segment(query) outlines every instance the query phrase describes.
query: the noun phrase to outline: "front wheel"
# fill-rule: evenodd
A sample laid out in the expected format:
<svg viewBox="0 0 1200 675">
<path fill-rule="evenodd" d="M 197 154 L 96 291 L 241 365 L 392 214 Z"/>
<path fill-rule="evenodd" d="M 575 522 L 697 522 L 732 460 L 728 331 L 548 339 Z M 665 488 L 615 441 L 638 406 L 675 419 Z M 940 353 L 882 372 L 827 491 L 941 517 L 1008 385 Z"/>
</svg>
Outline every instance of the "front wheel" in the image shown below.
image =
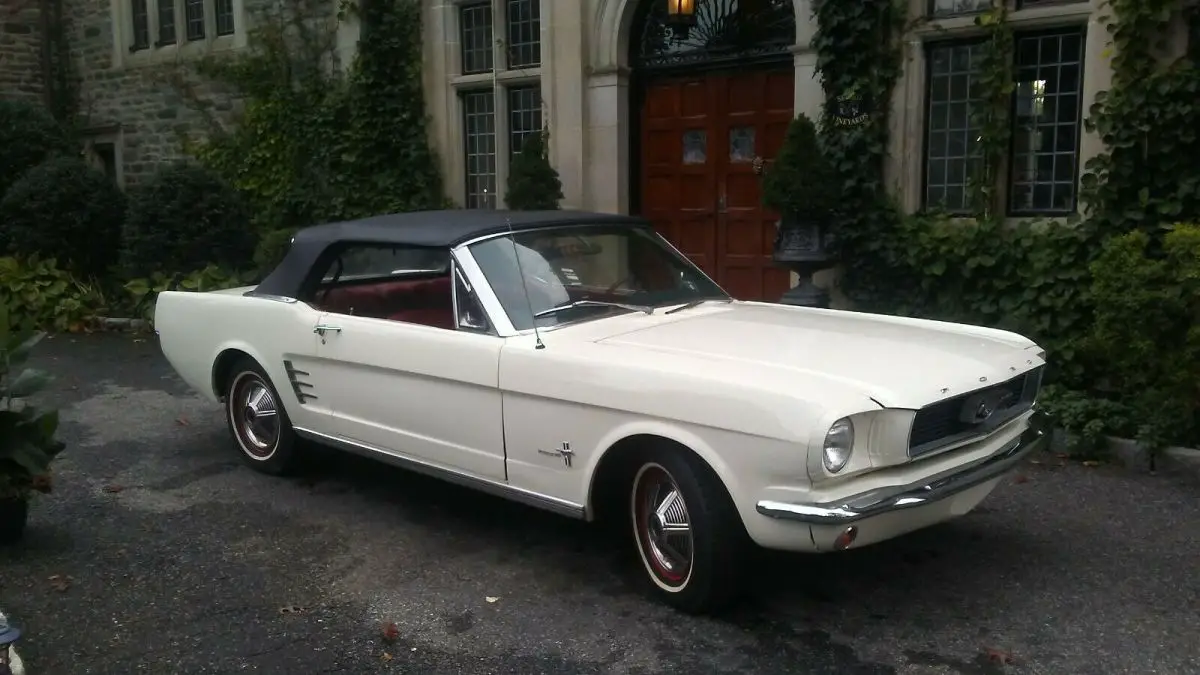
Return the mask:
<svg viewBox="0 0 1200 675">
<path fill-rule="evenodd" d="M 234 365 L 226 392 L 225 401 L 227 424 L 244 460 L 255 470 L 272 475 L 282 475 L 292 470 L 297 463 L 296 437 L 287 414 L 274 387 L 259 364 L 249 359 L 243 359 Z"/>
<path fill-rule="evenodd" d="M 691 614 L 720 610 L 737 598 L 741 588 L 743 561 L 747 546 L 746 533 L 734 505 L 716 475 L 698 459 L 671 449 L 653 449 L 637 462 L 630 491 L 629 511 L 636 547 L 655 594 L 668 604 Z"/>
</svg>

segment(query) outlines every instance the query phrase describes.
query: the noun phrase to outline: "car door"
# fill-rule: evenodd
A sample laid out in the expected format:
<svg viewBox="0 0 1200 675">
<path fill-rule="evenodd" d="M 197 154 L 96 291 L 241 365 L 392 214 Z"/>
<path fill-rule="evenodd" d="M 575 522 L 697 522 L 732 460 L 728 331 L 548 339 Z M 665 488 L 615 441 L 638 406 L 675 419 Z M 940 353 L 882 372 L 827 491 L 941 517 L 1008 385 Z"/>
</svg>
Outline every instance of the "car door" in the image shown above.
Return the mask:
<svg viewBox="0 0 1200 675">
<path fill-rule="evenodd" d="M 318 333 L 317 358 L 326 374 L 325 391 L 332 417 L 329 426 L 331 435 L 389 454 L 488 479 L 505 480 L 501 398 L 498 386 L 498 363 L 503 340 L 486 332 L 458 328 L 456 319 L 436 326 L 424 324 L 433 308 L 407 309 L 395 305 L 389 318 L 351 314 L 340 308 L 327 308 L 316 328 Z M 454 317 L 452 286 L 448 277 L 422 280 L 434 286 L 444 282 L 447 317 Z"/>
</svg>

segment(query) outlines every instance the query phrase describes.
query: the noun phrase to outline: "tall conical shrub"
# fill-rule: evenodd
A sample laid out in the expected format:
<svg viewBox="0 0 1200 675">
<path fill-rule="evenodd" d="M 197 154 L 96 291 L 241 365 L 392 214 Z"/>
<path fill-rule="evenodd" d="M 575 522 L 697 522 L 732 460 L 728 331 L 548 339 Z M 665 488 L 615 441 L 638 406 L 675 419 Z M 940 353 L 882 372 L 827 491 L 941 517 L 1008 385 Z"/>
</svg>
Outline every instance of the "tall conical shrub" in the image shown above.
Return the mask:
<svg viewBox="0 0 1200 675">
<path fill-rule="evenodd" d="M 528 135 L 518 155 L 514 157 L 510 165 L 505 200 L 508 207 L 515 210 L 552 210 L 559 209 L 559 202 L 563 197 L 559 175 L 549 162 L 547 155 L 547 142 L 549 133 L 546 129 L 541 132 Z"/>
</svg>

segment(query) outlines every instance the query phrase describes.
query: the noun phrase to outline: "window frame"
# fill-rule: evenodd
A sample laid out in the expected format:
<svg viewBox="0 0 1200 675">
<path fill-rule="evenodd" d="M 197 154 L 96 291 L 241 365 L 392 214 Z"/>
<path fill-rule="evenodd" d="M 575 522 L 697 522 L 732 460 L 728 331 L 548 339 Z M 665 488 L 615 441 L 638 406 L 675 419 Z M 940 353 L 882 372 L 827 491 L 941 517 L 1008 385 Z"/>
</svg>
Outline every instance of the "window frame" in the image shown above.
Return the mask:
<svg viewBox="0 0 1200 675">
<path fill-rule="evenodd" d="M 1071 204 L 1063 209 L 1013 209 L 1013 199 L 1015 163 L 1015 149 L 1017 137 L 1016 118 L 1018 99 L 1016 86 L 1014 86 L 1009 105 L 1009 141 L 1004 163 L 999 172 L 1003 177 L 1004 212 L 1008 217 L 1021 218 L 1050 217 L 1064 217 L 1078 211 L 1079 204 L 1082 138 L 1086 115 L 1083 97 L 1085 76 L 1087 24 L 1020 31 L 1014 33 L 1013 67 L 1015 76 L 1018 43 L 1022 39 L 1038 39 L 1050 36 L 1078 35 L 1080 39 L 1079 58 L 1077 62 L 1079 71 L 1075 95 L 1077 99 L 1074 120 L 1075 131 L 1072 154 L 1073 162 Z M 1061 53 L 1055 64 L 1061 66 Z M 1035 181 L 1029 184 L 1035 186 L 1039 183 Z M 1050 180 L 1052 185 L 1058 181 Z M 1061 125 L 1056 121 L 1055 126 Z M 1014 78 L 1014 85 L 1018 83 Z"/>
<path fill-rule="evenodd" d="M 1086 44 L 1088 28 L 1086 23 L 1071 21 L 1058 26 L 1014 30 L 1013 68 L 1015 81 L 1017 59 L 1016 46 L 1021 39 L 1040 38 L 1051 36 L 1078 35 L 1080 39 L 1079 75 L 1076 87 L 1077 107 L 1074 118 L 1075 134 L 1073 153 L 1073 164 L 1071 205 L 1064 209 L 1014 209 L 1013 201 L 1015 163 L 1017 91 L 1015 87 L 1009 101 L 1009 140 L 1001 165 L 996 167 L 994 188 L 998 197 L 1003 200 L 1001 210 L 1005 217 L 1017 218 L 1056 217 L 1068 216 L 1078 211 L 1080 200 L 1081 151 L 1086 107 L 1084 98 L 1086 71 Z M 979 44 L 986 39 L 977 34 L 924 40 L 921 46 L 924 58 L 923 104 L 919 210 L 926 213 L 938 206 L 929 202 L 930 128 L 933 100 L 932 63 L 931 54 L 934 49 Z M 945 209 L 951 215 L 957 217 L 971 217 L 970 207 L 964 211 Z M 1069 4 L 1076 0 L 1056 1 L 1045 4 Z M 1060 64 L 1060 58 L 1053 63 Z"/>
<path fill-rule="evenodd" d="M 502 155 L 498 146 L 501 134 L 498 125 L 502 117 L 497 110 L 495 92 L 493 88 L 470 88 L 459 90 L 458 97 L 461 114 L 463 145 L 462 157 L 463 161 L 464 179 L 463 183 L 464 207 L 470 209 L 494 209 L 500 207 L 501 183 L 499 165 Z M 492 197 L 491 204 L 481 203 L 477 205 L 470 204 L 474 194 L 471 189 L 471 180 L 473 176 L 484 176 L 484 173 L 471 173 L 472 156 L 484 157 L 485 153 L 472 153 L 471 146 L 473 135 L 471 129 L 471 117 L 474 115 L 491 117 L 491 127 L 492 147 L 490 152 L 491 160 Z M 477 97 L 491 102 L 491 109 L 486 113 L 473 112 L 467 99 Z"/>
<path fill-rule="evenodd" d="M 114 38 L 119 44 L 117 65 L 157 62 L 175 58 L 179 54 L 201 54 L 212 49 L 228 49 L 244 46 L 246 39 L 246 23 L 245 0 L 198 0 L 202 11 L 200 31 L 189 34 L 188 7 L 194 7 L 191 0 L 112 0 L 120 21 L 114 25 Z M 164 33 L 163 10 L 170 7 L 171 32 L 169 36 Z M 147 38 L 144 42 L 138 39 L 140 24 L 144 19 Z M 138 14 L 143 3 L 146 9 L 144 18 Z"/>
<path fill-rule="evenodd" d="M 457 131 L 462 170 L 457 191 L 465 208 L 502 208 L 506 197 L 509 167 L 520 148 L 516 147 L 513 120 L 513 100 L 516 92 L 535 87 L 539 109 L 534 120 L 542 131 L 546 128 L 545 91 L 541 77 L 546 45 L 542 37 L 543 20 L 542 5 L 546 0 L 464 0 L 447 5 L 459 44 L 450 47 L 450 87 L 456 94 L 453 99 L 458 120 L 454 127 Z M 492 166 L 494 181 L 494 199 L 481 202 L 471 186 L 482 174 L 471 171 L 471 148 L 473 136 L 469 131 L 468 118 L 474 113 L 469 107 L 469 98 L 489 91 L 492 97 L 491 128 L 494 135 Z M 490 23 L 487 30 L 491 37 L 491 68 L 485 71 L 467 67 L 466 12 L 482 6 L 489 7 Z M 523 50 L 535 44 L 537 64 L 520 65 L 523 61 L 515 59 L 509 40 L 527 24 L 533 24 L 532 36 L 536 42 L 520 43 Z M 514 7 L 517 2 L 532 2 L 528 18 L 514 23 Z M 520 141 L 533 131 L 520 129 Z"/>
<path fill-rule="evenodd" d="M 921 209 L 926 211 L 935 207 L 929 203 L 929 176 L 931 135 L 930 125 L 932 118 L 933 102 L 933 90 L 932 77 L 933 61 L 930 55 L 934 50 L 979 45 L 985 41 L 977 36 L 964 38 L 952 38 L 928 41 L 923 44 L 924 54 L 924 77 L 925 89 L 923 97 L 921 185 Z M 962 217 L 970 215 L 972 211 L 969 204 L 960 210 L 944 209 L 951 215 Z M 967 164 L 965 169 L 968 173 L 964 190 L 969 190 L 970 153 L 963 157 Z M 970 124 L 970 108 L 967 109 L 968 125 Z"/>
</svg>

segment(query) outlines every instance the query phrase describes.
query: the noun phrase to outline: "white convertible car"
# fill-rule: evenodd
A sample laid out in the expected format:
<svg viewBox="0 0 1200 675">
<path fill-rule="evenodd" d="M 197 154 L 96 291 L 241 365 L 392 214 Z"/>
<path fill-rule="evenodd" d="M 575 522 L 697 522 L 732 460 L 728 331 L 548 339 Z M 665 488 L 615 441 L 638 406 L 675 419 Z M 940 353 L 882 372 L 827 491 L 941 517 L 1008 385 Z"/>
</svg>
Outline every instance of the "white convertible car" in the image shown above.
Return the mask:
<svg viewBox="0 0 1200 675">
<path fill-rule="evenodd" d="M 686 611 L 712 610 L 737 596 L 749 544 L 801 552 L 835 552 L 884 540 L 970 512 L 1043 437 L 1031 420 L 1044 366 L 1044 351 L 1022 335 L 970 325 L 734 300 L 640 218 L 570 211 L 530 212 L 454 210 L 391 215 L 302 229 L 279 266 L 256 287 L 204 293 L 164 292 L 157 299 L 155 325 L 165 357 L 190 386 L 224 405 L 239 455 L 259 471 L 278 475 L 293 466 L 303 439 L 360 453 L 574 518 L 623 522 L 651 587 L 667 602 Z"/>
</svg>

